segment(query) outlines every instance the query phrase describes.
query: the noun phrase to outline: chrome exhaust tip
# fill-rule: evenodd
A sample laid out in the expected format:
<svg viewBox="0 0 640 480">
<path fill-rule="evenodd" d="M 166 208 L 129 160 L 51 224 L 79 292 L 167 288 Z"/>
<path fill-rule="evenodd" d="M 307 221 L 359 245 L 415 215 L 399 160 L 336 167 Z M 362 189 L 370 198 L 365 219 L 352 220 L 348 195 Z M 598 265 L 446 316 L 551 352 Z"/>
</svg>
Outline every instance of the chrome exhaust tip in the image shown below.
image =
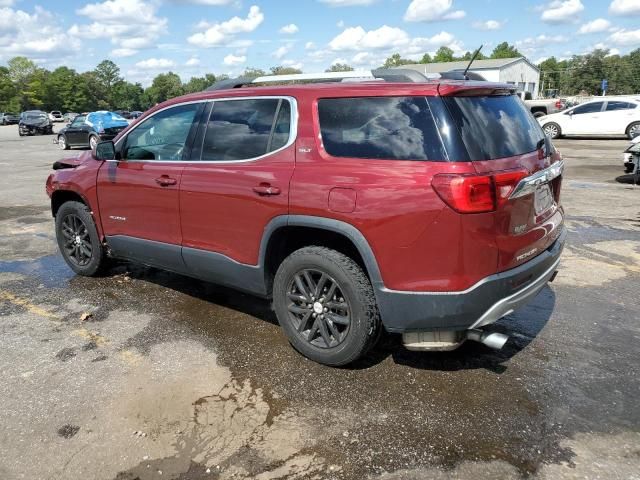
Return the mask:
<svg viewBox="0 0 640 480">
<path fill-rule="evenodd" d="M 478 342 L 483 344 L 487 346 L 492 349 L 499 350 L 505 345 L 509 338 L 508 336 L 500 333 L 494 332 L 486 332 L 482 330 L 476 329 L 466 330 L 466 339 Z"/>
</svg>

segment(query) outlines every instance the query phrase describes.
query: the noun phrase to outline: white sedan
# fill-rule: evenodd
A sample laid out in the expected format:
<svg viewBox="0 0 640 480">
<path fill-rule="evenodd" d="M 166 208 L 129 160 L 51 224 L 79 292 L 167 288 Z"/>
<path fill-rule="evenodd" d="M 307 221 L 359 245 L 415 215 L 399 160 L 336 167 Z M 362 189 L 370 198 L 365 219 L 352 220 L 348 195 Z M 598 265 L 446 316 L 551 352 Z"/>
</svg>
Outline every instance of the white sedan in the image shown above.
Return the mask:
<svg viewBox="0 0 640 480">
<path fill-rule="evenodd" d="M 547 136 L 555 139 L 565 135 L 584 136 L 598 136 L 625 135 L 630 139 L 640 135 L 640 101 L 632 99 L 609 99 L 604 98 L 587 102 L 561 112 L 541 117 L 537 119 Z"/>
</svg>

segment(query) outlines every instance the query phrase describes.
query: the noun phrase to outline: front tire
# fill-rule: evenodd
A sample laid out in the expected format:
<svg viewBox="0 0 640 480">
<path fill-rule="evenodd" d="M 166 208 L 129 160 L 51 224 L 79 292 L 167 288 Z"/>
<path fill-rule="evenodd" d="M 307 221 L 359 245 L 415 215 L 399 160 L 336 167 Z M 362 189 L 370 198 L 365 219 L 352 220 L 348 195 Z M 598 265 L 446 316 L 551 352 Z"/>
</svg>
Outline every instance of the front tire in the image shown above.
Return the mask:
<svg viewBox="0 0 640 480">
<path fill-rule="evenodd" d="M 549 123 L 548 123 L 543 126 L 543 130 L 546 135 L 552 139 L 556 139 L 561 137 L 562 133 L 561 128 L 557 123 L 551 122 Z"/>
<path fill-rule="evenodd" d="M 634 122 L 628 126 L 627 131 L 626 129 L 626 134 L 629 140 L 632 140 L 639 135 L 640 135 L 640 122 Z"/>
<path fill-rule="evenodd" d="M 66 262 L 75 273 L 85 276 L 94 276 L 106 265 L 106 258 L 103 246 L 100 241 L 94 221 L 89 209 L 85 204 L 75 201 L 70 201 L 63 204 L 58 210 L 55 220 L 57 242 L 61 253 Z"/>
<path fill-rule="evenodd" d="M 68 150 L 71 148 L 70 147 L 67 142 L 66 137 L 63 135 L 59 135 L 58 138 L 58 145 L 60 149 L 64 150 Z"/>
<path fill-rule="evenodd" d="M 328 366 L 342 366 L 353 362 L 368 352 L 378 339 L 381 326 L 380 318 L 372 286 L 364 272 L 354 260 L 334 250 L 322 247 L 310 246 L 296 251 L 284 260 L 278 269 L 274 280 L 273 297 L 274 306 L 278 320 L 294 348 L 311 360 Z"/>
</svg>

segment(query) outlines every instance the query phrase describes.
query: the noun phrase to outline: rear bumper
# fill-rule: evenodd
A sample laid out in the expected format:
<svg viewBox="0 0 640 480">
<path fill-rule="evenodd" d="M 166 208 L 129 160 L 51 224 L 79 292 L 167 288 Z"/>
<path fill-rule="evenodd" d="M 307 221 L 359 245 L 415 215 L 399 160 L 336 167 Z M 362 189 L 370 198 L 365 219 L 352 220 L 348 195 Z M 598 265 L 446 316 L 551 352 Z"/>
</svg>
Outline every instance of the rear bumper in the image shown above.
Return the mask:
<svg viewBox="0 0 640 480">
<path fill-rule="evenodd" d="M 553 276 L 558 266 L 566 237 L 566 231 L 564 227 L 557 240 L 544 252 L 528 262 L 510 270 L 487 277 L 465 291 L 455 292 L 400 292 L 378 287 L 376 294 L 383 322 L 386 329 L 392 332 L 402 333 L 415 331 L 462 330 L 484 326 L 496 321 L 532 300 Z"/>
</svg>

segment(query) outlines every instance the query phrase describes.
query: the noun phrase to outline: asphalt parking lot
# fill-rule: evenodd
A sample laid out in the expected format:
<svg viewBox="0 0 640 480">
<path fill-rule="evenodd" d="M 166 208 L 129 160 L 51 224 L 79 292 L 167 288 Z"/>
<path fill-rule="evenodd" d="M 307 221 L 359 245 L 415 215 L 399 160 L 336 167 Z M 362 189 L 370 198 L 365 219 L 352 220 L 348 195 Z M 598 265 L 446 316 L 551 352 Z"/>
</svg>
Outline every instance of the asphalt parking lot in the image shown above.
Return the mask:
<svg viewBox="0 0 640 480">
<path fill-rule="evenodd" d="M 621 153 L 627 143 L 623 140 L 557 140 L 567 164 L 562 196 L 567 214 L 569 239 L 558 278 L 530 305 L 500 321 L 494 329 L 513 334 L 503 351 L 494 352 L 479 344 L 466 344 L 456 352 L 426 354 L 403 351 L 397 337 L 387 336 L 369 358 L 349 369 L 329 369 L 306 360 L 288 345 L 267 302 L 223 288 L 152 269 L 120 263 L 98 280 L 73 276 L 58 253 L 44 183 L 53 162 L 63 156 L 48 136 L 20 138 L 16 126 L 0 127 L 0 426 L 0 479 L 232 479 L 403 479 L 442 478 L 639 479 L 640 467 L 640 187 L 615 181 L 622 173 Z"/>
</svg>

